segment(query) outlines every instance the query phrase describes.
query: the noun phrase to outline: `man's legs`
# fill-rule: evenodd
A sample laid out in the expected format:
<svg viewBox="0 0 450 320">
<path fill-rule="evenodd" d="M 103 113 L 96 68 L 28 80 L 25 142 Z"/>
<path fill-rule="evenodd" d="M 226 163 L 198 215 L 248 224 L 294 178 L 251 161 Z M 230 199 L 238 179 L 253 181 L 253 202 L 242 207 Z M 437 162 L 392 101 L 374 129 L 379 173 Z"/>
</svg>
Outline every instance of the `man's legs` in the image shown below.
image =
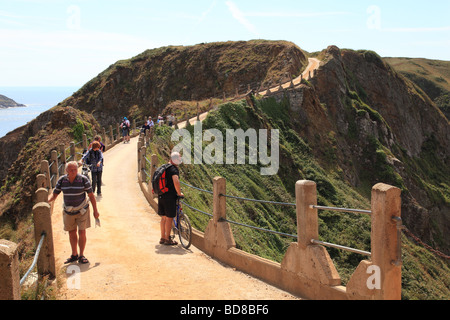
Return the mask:
<svg viewBox="0 0 450 320">
<path fill-rule="evenodd" d="M 172 220 L 174 219 L 164 216 L 162 216 L 161 219 L 160 228 L 161 226 L 161 238 L 167 240 L 169 240 L 172 224 Z"/>
<path fill-rule="evenodd" d="M 84 252 L 86 245 L 87 240 L 86 235 L 86 230 L 79 230 L 78 233 L 79 237 L 79 241 L 80 257 L 83 256 L 84 256 Z"/>
<path fill-rule="evenodd" d="M 69 238 L 72 251 L 72 256 L 77 256 L 78 254 L 77 248 L 78 242 L 77 231 L 76 229 L 74 230 L 69 232 Z"/>
<path fill-rule="evenodd" d="M 77 235 L 77 230 L 74 230 L 69 232 L 69 238 L 73 256 L 77 256 L 78 254 L 78 246 L 80 250 L 80 256 L 83 256 L 86 245 L 87 240 L 86 235 L 86 230 L 79 230 Z"/>
</svg>

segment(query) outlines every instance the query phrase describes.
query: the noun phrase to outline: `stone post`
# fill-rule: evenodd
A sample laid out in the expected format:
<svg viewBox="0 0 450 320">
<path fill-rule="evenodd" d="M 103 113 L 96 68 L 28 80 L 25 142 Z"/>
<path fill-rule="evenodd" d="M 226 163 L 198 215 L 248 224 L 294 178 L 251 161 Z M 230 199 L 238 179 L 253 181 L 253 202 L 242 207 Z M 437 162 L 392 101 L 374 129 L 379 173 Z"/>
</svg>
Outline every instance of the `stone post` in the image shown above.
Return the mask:
<svg viewBox="0 0 450 320">
<path fill-rule="evenodd" d="M 60 164 L 64 164 L 63 165 L 59 171 L 58 171 L 60 176 L 63 175 L 64 175 L 65 167 L 65 165 L 67 161 L 66 157 L 65 148 L 64 144 L 60 144 L 59 146 L 60 154 L 61 152 Z"/>
<path fill-rule="evenodd" d="M 106 130 L 103 126 L 102 129 L 102 139 L 105 145 L 107 145 L 108 144 Z"/>
<path fill-rule="evenodd" d="M 226 219 L 226 199 L 223 195 L 222 197 L 221 194 L 226 194 L 226 179 L 225 179 L 221 177 L 217 177 L 213 179 L 213 219 L 215 223 L 219 222 L 222 219 Z"/>
<path fill-rule="evenodd" d="M 47 189 L 45 188 L 38 188 L 36 192 L 35 193 L 35 203 L 46 202 L 48 201 L 48 197 L 49 193 Z"/>
<path fill-rule="evenodd" d="M 111 124 L 109 127 L 109 137 L 110 141 L 109 142 L 111 146 L 114 144 L 114 139 L 113 128 Z"/>
<path fill-rule="evenodd" d="M 15 243 L 5 240 L 0 240 L 0 300 L 21 300 L 20 291 L 20 279 L 19 268 L 18 251 L 18 247 Z"/>
<path fill-rule="evenodd" d="M 47 181 L 45 174 L 39 174 L 36 179 L 37 189 L 42 188 L 48 188 Z"/>
<path fill-rule="evenodd" d="M 77 160 L 76 157 L 75 143 L 73 142 L 71 142 L 70 145 L 70 151 L 71 157 L 71 161 L 75 161 Z"/>
<path fill-rule="evenodd" d="M 341 282 L 339 275 L 325 247 L 318 245 L 312 244 L 311 240 L 319 240 L 318 231 L 318 215 L 317 210 L 311 207 L 317 204 L 317 192 L 316 183 L 312 181 L 298 181 L 296 184 L 296 198 L 297 216 L 298 242 L 291 243 L 281 264 L 281 268 L 290 274 L 296 275 L 305 286 L 304 294 L 306 298 L 313 299 L 327 299 L 327 297 L 322 296 L 320 288 L 324 288 L 334 286 L 339 286 Z"/>
<path fill-rule="evenodd" d="M 54 279 L 56 275 L 55 257 L 54 250 L 52 228 L 51 212 L 51 208 L 49 204 L 45 202 L 40 202 L 33 207 L 33 215 L 35 234 L 35 240 L 37 245 L 39 243 L 43 233 L 45 233 L 45 239 L 38 259 L 37 266 L 39 276 L 49 275 L 50 279 Z"/>
<path fill-rule="evenodd" d="M 223 261 L 227 261 L 228 257 L 228 250 L 236 246 L 230 223 L 221 220 L 226 218 L 226 198 L 220 194 L 226 194 L 226 179 L 219 177 L 213 178 L 213 218 L 210 220 L 206 229 L 204 238 L 205 250 L 211 256 Z"/>
<path fill-rule="evenodd" d="M 317 209 L 312 208 L 313 205 L 317 205 L 317 187 L 315 182 L 311 181 L 298 181 L 296 184 L 296 197 L 297 219 L 298 244 L 304 248 L 311 245 L 311 240 L 318 240 L 319 237 L 318 232 L 318 213 Z"/>
<path fill-rule="evenodd" d="M 49 163 L 47 160 L 43 160 L 41 163 L 41 173 L 45 175 L 46 177 L 46 186 L 51 189 L 52 188 L 51 183 L 51 178 L 50 174 Z"/>
<path fill-rule="evenodd" d="M 87 135 L 85 134 L 83 134 L 82 139 L 82 143 L 83 151 L 86 150 L 87 150 L 88 146 L 87 139 Z"/>
<path fill-rule="evenodd" d="M 381 289 L 376 291 L 375 298 L 386 300 L 401 300 L 401 265 L 395 265 L 395 262 L 401 257 L 398 257 L 398 242 L 402 240 L 398 238 L 397 226 L 396 222 L 393 218 L 401 218 L 401 189 L 381 183 L 374 186 L 372 190 L 372 228 L 371 232 L 372 260 L 372 264 L 379 267 L 381 272 Z"/>
<path fill-rule="evenodd" d="M 52 166 L 50 171 L 51 175 L 50 177 L 55 176 L 55 180 L 50 184 L 52 188 L 55 186 L 56 186 L 56 182 L 58 181 L 59 177 L 59 171 L 58 169 L 59 165 L 58 161 L 57 152 L 56 150 L 53 150 L 51 153 Z"/>
</svg>

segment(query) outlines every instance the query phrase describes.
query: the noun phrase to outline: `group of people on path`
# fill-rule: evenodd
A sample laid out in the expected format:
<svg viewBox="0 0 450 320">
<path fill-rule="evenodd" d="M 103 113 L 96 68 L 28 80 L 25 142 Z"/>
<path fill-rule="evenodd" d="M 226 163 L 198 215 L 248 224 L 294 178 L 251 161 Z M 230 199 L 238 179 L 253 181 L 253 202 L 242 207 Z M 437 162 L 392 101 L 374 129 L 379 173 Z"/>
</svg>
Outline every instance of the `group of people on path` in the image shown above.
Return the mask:
<svg viewBox="0 0 450 320">
<path fill-rule="evenodd" d="M 172 113 L 166 117 L 166 120 L 164 120 L 164 117 L 160 115 L 156 118 L 156 123 L 154 122 L 152 117 L 150 115 L 148 118 L 145 122 L 141 129 L 142 132 L 146 133 L 148 131 L 152 129 L 150 128 L 157 126 L 161 126 L 165 124 L 167 121 L 167 125 L 171 127 L 175 124 L 175 117 Z"/>
<path fill-rule="evenodd" d="M 89 260 L 85 257 L 84 253 L 87 241 L 86 230 L 91 227 L 90 206 L 92 205 L 94 219 L 99 222 L 99 214 L 95 192 L 97 189 L 97 197 L 101 196 L 102 177 L 105 146 L 101 141 L 101 136 L 96 136 L 90 146 L 88 151 L 84 154 L 80 162 L 72 161 L 66 164 L 66 175 L 60 177 L 52 193 L 48 198 L 49 203 L 55 201 L 62 192 L 63 194 L 63 220 L 64 230 L 69 232 L 69 240 L 71 248 L 71 256 L 64 262 L 67 264 L 77 262 L 81 264 L 88 264 Z M 159 243 L 163 245 L 175 245 L 178 243 L 170 238 L 170 234 L 172 226 L 172 222 L 176 215 L 176 201 L 178 197 L 184 197 L 181 191 L 178 166 L 182 163 L 180 154 L 177 152 L 173 152 L 169 161 L 170 165 L 166 172 L 166 178 L 168 191 L 165 194 L 158 196 L 158 214 L 161 218 L 160 226 L 161 228 L 161 237 Z M 90 179 L 86 176 L 78 173 L 79 166 L 88 163 L 91 167 L 92 185 Z"/>
</svg>

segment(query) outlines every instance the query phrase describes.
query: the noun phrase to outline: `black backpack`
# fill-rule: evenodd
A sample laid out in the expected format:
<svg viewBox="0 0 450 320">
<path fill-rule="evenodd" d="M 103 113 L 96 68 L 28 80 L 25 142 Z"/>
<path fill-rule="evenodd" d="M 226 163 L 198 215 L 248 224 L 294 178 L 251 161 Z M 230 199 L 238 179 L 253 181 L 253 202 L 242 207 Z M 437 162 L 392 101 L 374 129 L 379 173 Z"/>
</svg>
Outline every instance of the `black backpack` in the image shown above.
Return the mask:
<svg viewBox="0 0 450 320">
<path fill-rule="evenodd" d="M 157 169 L 154 174 L 151 181 L 152 183 L 153 192 L 159 196 L 164 194 L 168 192 L 169 190 L 167 186 L 166 175 L 166 171 L 170 166 L 171 168 L 172 164 L 164 164 Z"/>
</svg>

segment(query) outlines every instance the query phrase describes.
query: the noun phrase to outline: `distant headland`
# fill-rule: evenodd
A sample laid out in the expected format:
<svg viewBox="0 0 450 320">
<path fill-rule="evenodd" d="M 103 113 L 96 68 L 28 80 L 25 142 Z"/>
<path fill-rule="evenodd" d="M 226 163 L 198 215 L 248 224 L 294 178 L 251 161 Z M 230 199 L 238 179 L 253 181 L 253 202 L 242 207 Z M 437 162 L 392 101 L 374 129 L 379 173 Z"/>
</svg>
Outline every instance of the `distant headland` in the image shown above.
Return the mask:
<svg viewBox="0 0 450 320">
<path fill-rule="evenodd" d="M 0 94 L 0 108 L 5 108 L 22 107 L 26 107 L 26 105 L 22 104 L 20 104 L 9 98 L 5 96 Z"/>
</svg>

